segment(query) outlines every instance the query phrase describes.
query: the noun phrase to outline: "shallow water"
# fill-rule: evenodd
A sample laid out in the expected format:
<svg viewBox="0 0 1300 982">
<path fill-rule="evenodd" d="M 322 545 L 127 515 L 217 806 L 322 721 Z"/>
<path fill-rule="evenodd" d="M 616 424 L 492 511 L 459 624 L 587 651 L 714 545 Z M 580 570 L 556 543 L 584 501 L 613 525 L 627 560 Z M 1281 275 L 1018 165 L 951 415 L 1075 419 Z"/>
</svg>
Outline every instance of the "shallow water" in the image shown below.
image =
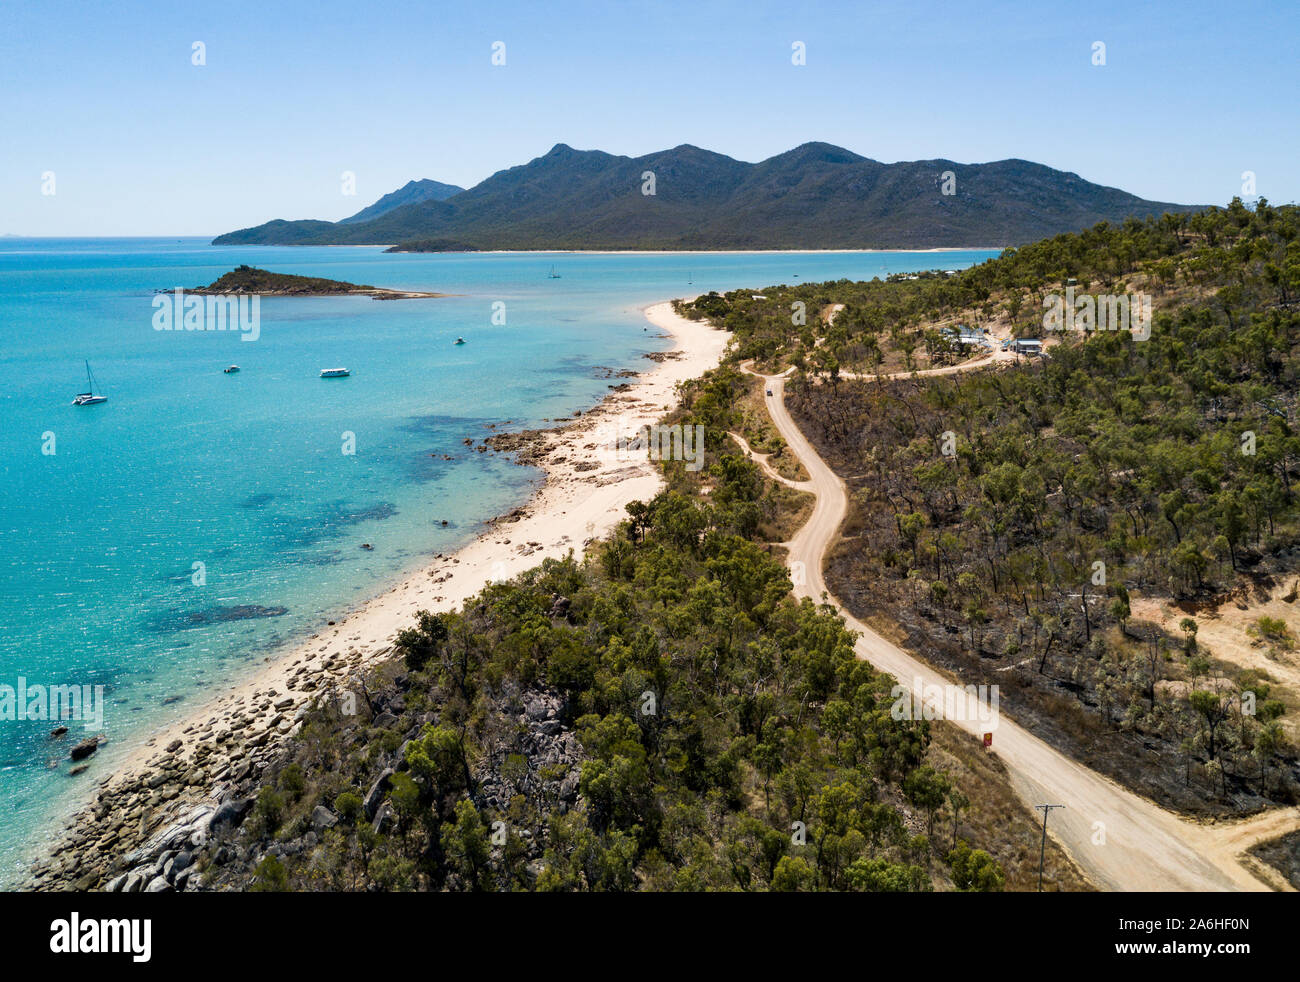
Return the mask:
<svg viewBox="0 0 1300 982">
<path fill-rule="evenodd" d="M 142 735 L 183 714 L 199 697 L 240 677 L 272 653 L 375 594 L 434 552 L 448 552 L 473 539 L 484 520 L 521 504 L 541 475 L 467 446 L 498 428 L 539 427 L 597 403 L 614 383 L 608 370 L 650 368 L 641 355 L 665 346 L 639 312 L 648 303 L 703 291 L 971 265 L 994 253 L 530 254 L 388 255 L 378 248 L 214 247 L 196 239 L 0 240 L 0 684 L 104 686 L 103 721 L 72 721 L 63 741 L 50 740 L 50 721 L 0 719 L 0 882 L 9 879 L 25 855 Z M 373 285 L 458 294 L 441 299 L 263 298 L 256 342 L 231 332 L 159 332 L 152 327 L 154 291 L 206 284 L 240 263 Z M 69 777 L 71 742 L 100 731 L 110 740 L 85 773 Z M 84 387 L 86 359 L 109 402 L 89 408 L 69 405 Z M 320 368 L 351 368 L 348 379 L 321 380 Z"/>
</svg>

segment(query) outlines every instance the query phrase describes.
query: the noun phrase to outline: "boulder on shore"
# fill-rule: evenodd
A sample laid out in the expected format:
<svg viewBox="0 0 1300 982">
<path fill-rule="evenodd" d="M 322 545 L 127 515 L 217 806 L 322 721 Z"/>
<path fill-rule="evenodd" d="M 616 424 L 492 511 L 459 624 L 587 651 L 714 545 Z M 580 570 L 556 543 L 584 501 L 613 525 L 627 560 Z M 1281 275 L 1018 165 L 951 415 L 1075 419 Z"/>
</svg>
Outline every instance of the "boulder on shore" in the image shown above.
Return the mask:
<svg viewBox="0 0 1300 982">
<path fill-rule="evenodd" d="M 254 803 L 252 798 L 227 800 L 213 812 L 208 823 L 209 834 L 215 833 L 226 826 L 238 826 L 251 809 Z"/>
<path fill-rule="evenodd" d="M 72 748 L 69 755 L 70 759 L 74 761 L 79 761 L 84 759 L 95 753 L 98 748 L 101 739 L 98 735 L 85 739 Z"/>
</svg>

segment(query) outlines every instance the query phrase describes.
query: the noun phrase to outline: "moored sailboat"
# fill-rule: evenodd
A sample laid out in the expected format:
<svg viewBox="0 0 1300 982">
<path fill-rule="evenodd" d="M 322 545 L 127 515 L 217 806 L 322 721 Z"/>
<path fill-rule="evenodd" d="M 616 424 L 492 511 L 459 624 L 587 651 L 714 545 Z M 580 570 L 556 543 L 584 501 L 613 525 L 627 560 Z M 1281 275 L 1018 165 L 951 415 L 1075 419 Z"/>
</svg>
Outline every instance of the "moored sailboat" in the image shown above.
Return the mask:
<svg viewBox="0 0 1300 982">
<path fill-rule="evenodd" d="M 101 394 L 96 394 L 95 389 L 94 380 L 87 360 L 85 364 L 87 373 L 87 391 L 76 395 L 72 404 L 76 406 L 85 406 L 103 403 L 107 401 L 107 397 Z"/>
</svg>

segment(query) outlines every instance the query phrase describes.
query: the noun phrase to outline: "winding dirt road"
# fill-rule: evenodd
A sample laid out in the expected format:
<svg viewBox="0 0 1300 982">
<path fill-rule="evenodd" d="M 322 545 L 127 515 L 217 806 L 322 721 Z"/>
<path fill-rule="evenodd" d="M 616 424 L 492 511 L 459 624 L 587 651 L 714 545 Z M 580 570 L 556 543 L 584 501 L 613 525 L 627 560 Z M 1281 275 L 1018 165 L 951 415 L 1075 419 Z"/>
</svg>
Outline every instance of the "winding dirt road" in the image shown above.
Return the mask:
<svg viewBox="0 0 1300 982">
<path fill-rule="evenodd" d="M 728 430 L 728 435 L 734 439 L 745 454 L 758 465 L 761 470 L 770 478 L 790 488 L 811 493 L 814 489 L 811 481 L 797 481 L 780 474 L 770 463 L 770 454 L 761 454 L 754 450 L 740 434 Z"/>
<path fill-rule="evenodd" d="M 1028 806 L 1049 803 L 1067 806 L 1051 812 L 1048 829 L 1100 889 L 1128 891 L 1213 891 L 1290 889 L 1281 876 L 1252 861 L 1265 883 L 1243 865 L 1243 852 L 1254 843 L 1300 827 L 1300 809 L 1273 810 L 1242 822 L 1202 825 L 1179 818 L 1064 755 L 1002 715 L 993 729 L 993 748 L 1007 768 L 1014 789 Z M 784 407 L 784 376 L 758 376 L 766 380 L 766 406 L 778 430 L 811 476 L 799 487 L 817 496 L 812 516 L 787 545 L 795 595 L 834 605 L 859 637 L 855 652 L 920 695 L 923 687 L 950 685 L 949 679 L 854 618 L 826 589 L 822 572 L 825 555 L 837 536 L 848 509 L 847 489 L 807 441 Z M 976 736 L 991 727 L 979 721 L 952 721 Z"/>
</svg>

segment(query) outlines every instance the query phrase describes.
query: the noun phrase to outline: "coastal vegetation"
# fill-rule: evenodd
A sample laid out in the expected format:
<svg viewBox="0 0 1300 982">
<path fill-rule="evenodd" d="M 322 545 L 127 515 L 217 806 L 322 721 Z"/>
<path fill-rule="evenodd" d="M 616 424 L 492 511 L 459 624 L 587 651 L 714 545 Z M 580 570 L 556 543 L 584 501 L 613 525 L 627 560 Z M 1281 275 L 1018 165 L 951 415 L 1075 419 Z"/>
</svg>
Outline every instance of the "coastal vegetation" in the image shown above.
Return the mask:
<svg viewBox="0 0 1300 982">
<path fill-rule="evenodd" d="M 1157 598 L 1193 612 L 1274 589 L 1295 576 L 1300 517 L 1295 488 L 1300 442 L 1294 430 L 1300 369 L 1300 210 L 1261 203 L 1252 211 L 1235 202 L 1225 209 L 1097 228 L 1028 246 L 961 273 L 863 284 L 835 283 L 765 288 L 761 302 L 749 291 L 701 297 L 690 309 L 737 332 L 738 354 L 771 369 L 797 366 L 786 400 L 803 432 L 850 486 L 852 504 L 840 546 L 828 561 L 828 585 L 855 615 L 899 627 L 909 647 L 968 682 L 1001 684 L 1003 710 L 1072 756 L 1169 806 L 1197 814 L 1235 814 L 1297 800 L 1296 694 L 1265 667 L 1245 666 L 1197 641 L 1194 619 L 1173 631 L 1132 615 L 1138 598 Z M 919 354 L 938 339 L 935 323 L 983 323 L 1008 336 L 1040 336 L 1045 301 L 1071 281 L 1081 293 L 1153 293 L 1156 311 L 1149 341 L 1115 330 L 1062 337 L 1045 358 L 976 372 L 873 380 L 842 377 L 841 371 Z M 1287 625 L 1262 617 L 1251 628 L 1260 643 L 1285 657 Z M 831 326 L 810 318 L 804 330 L 791 330 L 791 305 L 801 299 L 811 311 L 843 303 Z M 924 368 L 963 357 L 935 349 Z"/>
<path fill-rule="evenodd" d="M 200 866 L 208 888 L 440 890 L 843 890 L 888 891 L 1033 889 L 1038 864 L 1036 821 L 1015 799 L 999 762 L 946 723 L 895 718 L 894 681 L 853 656 L 853 638 L 833 611 L 791 598 L 789 576 L 769 541 L 782 537 L 800 503 L 741 452 L 727 432 L 741 433 L 764 453 L 780 455 L 779 437 L 755 422 L 752 378 L 727 365 L 687 384 L 669 423 L 706 427 L 706 467 L 691 471 L 680 460 L 661 463 L 668 485 L 653 499 L 628 506 L 628 520 L 582 559 L 549 560 L 510 582 L 493 584 L 454 613 L 423 613 L 398 636 L 393 659 L 343 688 L 322 694 L 275 765 L 241 790 L 249 817 L 211 841 Z M 1087 888 L 1075 866 L 1053 845 L 1047 853 L 1047 879 L 1052 889 Z"/>
<path fill-rule="evenodd" d="M 210 284 L 190 289 L 191 293 L 283 295 L 333 295 L 375 290 L 374 286 L 357 284 L 323 278 L 273 272 L 242 264 Z"/>
<path fill-rule="evenodd" d="M 1027 889 L 1037 868 L 1032 818 L 1014 812 L 1001 770 L 968 739 L 935 738 L 932 722 L 893 719 L 893 681 L 854 657 L 851 636 L 832 611 L 792 600 L 786 570 L 752 537 L 763 483 L 754 465 L 719 443 L 704 477 L 670 463 L 671 485 L 652 500 L 629 506 L 629 520 L 584 559 L 550 560 L 511 582 L 491 585 L 456 613 L 423 615 L 397 638 L 397 659 L 354 690 L 321 699 L 271 780 L 264 782 L 241 832 L 204 867 L 208 885 L 264 889 L 793 890 Z M 682 412 L 707 414 L 731 376 L 700 382 Z M 1059 888 L 1082 885 L 1072 865 L 1053 849 L 1048 875 Z M 711 489 L 707 496 L 688 493 L 696 480 Z"/>
<path fill-rule="evenodd" d="M 403 252 L 471 252 L 478 251 L 477 248 L 464 242 L 448 238 L 426 238 L 403 243 L 404 244 L 390 247 L 384 251 L 392 253 Z"/>
</svg>

